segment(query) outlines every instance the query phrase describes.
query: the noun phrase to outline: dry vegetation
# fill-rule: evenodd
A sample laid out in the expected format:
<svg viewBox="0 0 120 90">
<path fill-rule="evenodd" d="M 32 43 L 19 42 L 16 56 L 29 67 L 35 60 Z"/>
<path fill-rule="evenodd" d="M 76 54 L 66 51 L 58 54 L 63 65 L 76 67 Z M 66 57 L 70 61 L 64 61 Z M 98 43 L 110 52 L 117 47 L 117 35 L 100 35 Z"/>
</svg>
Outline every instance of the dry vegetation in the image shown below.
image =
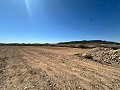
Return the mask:
<svg viewBox="0 0 120 90">
<path fill-rule="evenodd" d="M 93 52 L 92 53 L 91 58 L 88 58 L 82 57 L 83 53 L 89 52 L 88 49 L 71 48 L 65 47 L 53 47 L 45 46 L 47 47 L 39 46 L 11 46 L 1 46 L 0 49 L 0 90 L 120 90 L 120 68 L 118 63 L 117 67 L 113 65 L 108 65 L 104 63 L 100 63 L 96 60 L 94 60 L 95 56 Z M 118 55 L 117 53 L 118 60 L 120 60 L 120 51 Z M 105 55 L 98 55 L 98 51 L 97 55 L 101 57 Z"/>
</svg>

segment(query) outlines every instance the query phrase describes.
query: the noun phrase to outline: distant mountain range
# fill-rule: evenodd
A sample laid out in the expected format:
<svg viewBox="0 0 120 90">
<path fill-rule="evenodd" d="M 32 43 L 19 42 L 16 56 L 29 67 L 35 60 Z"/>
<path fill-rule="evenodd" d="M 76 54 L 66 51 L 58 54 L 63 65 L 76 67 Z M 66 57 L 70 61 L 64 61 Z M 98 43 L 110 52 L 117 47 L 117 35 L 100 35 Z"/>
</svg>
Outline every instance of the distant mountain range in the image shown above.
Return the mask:
<svg viewBox="0 0 120 90">
<path fill-rule="evenodd" d="M 76 41 L 64 42 L 56 43 L 59 44 L 118 44 L 116 45 L 120 44 L 120 43 L 111 41 L 107 41 L 99 40 L 85 40 L 81 41 Z"/>
<path fill-rule="evenodd" d="M 82 40 L 84 41 L 74 41 L 66 42 L 62 42 L 56 43 L 58 44 L 57 45 L 66 44 L 111 44 L 120 45 L 120 43 L 111 41 L 95 40 L 88 40 L 90 41 L 86 40 Z M 47 43 L 43 44 L 37 43 L 30 44 L 32 43 L 25 44 L 27 43 L 0 43 L 0 46 L 6 46 L 4 45 L 9 46 L 52 46 L 56 45 L 56 44 L 51 44 Z"/>
</svg>

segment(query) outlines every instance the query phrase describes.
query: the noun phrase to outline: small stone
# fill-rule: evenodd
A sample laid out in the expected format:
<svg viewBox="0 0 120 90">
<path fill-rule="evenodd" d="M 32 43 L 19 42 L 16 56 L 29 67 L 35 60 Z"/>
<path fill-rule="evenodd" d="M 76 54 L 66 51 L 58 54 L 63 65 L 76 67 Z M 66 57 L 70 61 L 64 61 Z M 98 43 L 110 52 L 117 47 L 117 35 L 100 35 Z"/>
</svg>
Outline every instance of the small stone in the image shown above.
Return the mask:
<svg viewBox="0 0 120 90">
<path fill-rule="evenodd" d="M 44 90 L 44 87 L 39 88 L 42 90 Z"/>
<path fill-rule="evenodd" d="M 51 84 L 50 87 L 52 86 Z"/>
<path fill-rule="evenodd" d="M 120 60 L 120 57 L 119 58 Z"/>
<path fill-rule="evenodd" d="M 27 89 L 27 87 L 24 87 L 24 89 Z"/>
</svg>

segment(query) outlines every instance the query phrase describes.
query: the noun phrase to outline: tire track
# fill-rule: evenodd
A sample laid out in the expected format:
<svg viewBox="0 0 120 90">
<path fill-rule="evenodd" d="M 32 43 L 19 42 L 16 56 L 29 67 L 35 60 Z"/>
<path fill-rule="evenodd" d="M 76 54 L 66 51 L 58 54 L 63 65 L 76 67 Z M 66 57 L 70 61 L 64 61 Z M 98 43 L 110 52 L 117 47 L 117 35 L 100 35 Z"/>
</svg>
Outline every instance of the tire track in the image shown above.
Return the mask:
<svg viewBox="0 0 120 90">
<path fill-rule="evenodd" d="M 84 75 L 79 75 L 79 70 L 75 68 L 74 68 L 74 70 L 76 69 L 76 71 L 70 70 L 61 67 L 58 67 L 58 66 L 60 66 L 61 64 L 59 64 L 54 62 L 54 60 L 56 60 L 56 57 L 57 55 L 55 55 L 55 57 L 53 57 L 51 59 L 49 59 L 51 63 L 52 62 L 52 63 L 55 63 L 54 66 L 51 66 L 48 62 L 44 62 L 46 64 L 47 63 L 47 66 L 49 66 L 52 67 L 53 70 L 55 71 L 56 69 L 57 68 L 57 72 L 59 68 L 61 69 L 61 71 L 64 71 L 70 74 L 75 75 L 80 78 L 80 79 L 84 77 L 84 80 L 88 82 L 90 82 L 89 79 L 91 80 L 92 77 L 89 76 L 89 75 L 88 75 L 85 77 L 85 74 Z M 29 53 L 31 53 L 32 58 L 33 57 L 34 60 L 36 57 L 39 57 L 37 59 L 39 59 L 41 56 L 44 56 L 49 58 L 49 56 L 46 56 L 45 52 L 44 53 L 34 54 L 34 50 L 29 50 L 27 49 L 27 51 L 26 51 L 27 53 L 29 52 Z M 106 81 L 106 79 L 104 80 L 103 77 L 102 78 L 103 80 L 102 81 L 104 81 L 104 82 L 99 82 L 100 85 L 103 86 L 104 88 L 111 88 L 107 85 L 103 83 L 108 83 L 108 82 L 105 82 Z M 96 77 L 97 80 L 97 79 L 102 77 L 94 76 L 94 78 L 92 80 L 94 80 L 95 78 Z M 87 71 L 90 72 L 90 70 Z M 96 73 L 97 75 L 100 75 Z M 112 77 L 109 77 L 108 79 Z M 48 55 L 50 54 L 47 53 Z M 39 54 L 41 55 L 40 57 Z M 64 58 L 64 60 L 66 59 Z M 53 69 L 53 67 L 55 68 Z M 39 51 L 42 52 L 42 51 Z M 69 65 L 66 65 L 69 66 Z M 81 76 L 83 76 L 81 77 Z M 33 56 L 32 56 L 33 55 Z M 71 61 L 71 60 L 70 60 Z M 42 62 L 43 62 L 43 61 Z M 57 64 L 58 64 L 58 65 Z M 58 67 L 58 68 L 57 67 Z M 88 73 L 87 74 L 88 74 Z M 90 74 L 90 73 L 89 73 Z M 91 74 L 92 74 L 92 73 Z M 90 77 L 90 78 L 89 77 Z M 98 81 L 97 82 L 98 82 Z"/>
</svg>

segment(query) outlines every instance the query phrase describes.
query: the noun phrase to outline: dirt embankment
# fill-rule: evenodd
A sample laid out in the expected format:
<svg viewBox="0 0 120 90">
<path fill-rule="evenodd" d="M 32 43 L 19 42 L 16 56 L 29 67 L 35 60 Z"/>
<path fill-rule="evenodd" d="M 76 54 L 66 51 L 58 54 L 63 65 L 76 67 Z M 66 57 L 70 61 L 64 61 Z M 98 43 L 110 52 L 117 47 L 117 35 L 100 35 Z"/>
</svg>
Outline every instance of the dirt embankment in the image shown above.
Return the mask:
<svg viewBox="0 0 120 90">
<path fill-rule="evenodd" d="M 116 50 L 110 49 L 112 48 L 96 48 L 92 49 L 88 51 L 87 52 L 82 54 L 83 57 L 87 58 L 100 63 L 103 64 L 109 65 L 117 67 L 120 67 L 120 49 Z"/>
<path fill-rule="evenodd" d="M 120 68 L 103 64 L 104 63 L 99 63 L 93 60 L 86 60 L 86 58 L 80 57 L 75 54 L 79 53 L 82 54 L 88 50 L 80 49 L 69 48 L 49 47 L 0 47 L 0 90 L 119 90 L 120 88 Z"/>
</svg>

